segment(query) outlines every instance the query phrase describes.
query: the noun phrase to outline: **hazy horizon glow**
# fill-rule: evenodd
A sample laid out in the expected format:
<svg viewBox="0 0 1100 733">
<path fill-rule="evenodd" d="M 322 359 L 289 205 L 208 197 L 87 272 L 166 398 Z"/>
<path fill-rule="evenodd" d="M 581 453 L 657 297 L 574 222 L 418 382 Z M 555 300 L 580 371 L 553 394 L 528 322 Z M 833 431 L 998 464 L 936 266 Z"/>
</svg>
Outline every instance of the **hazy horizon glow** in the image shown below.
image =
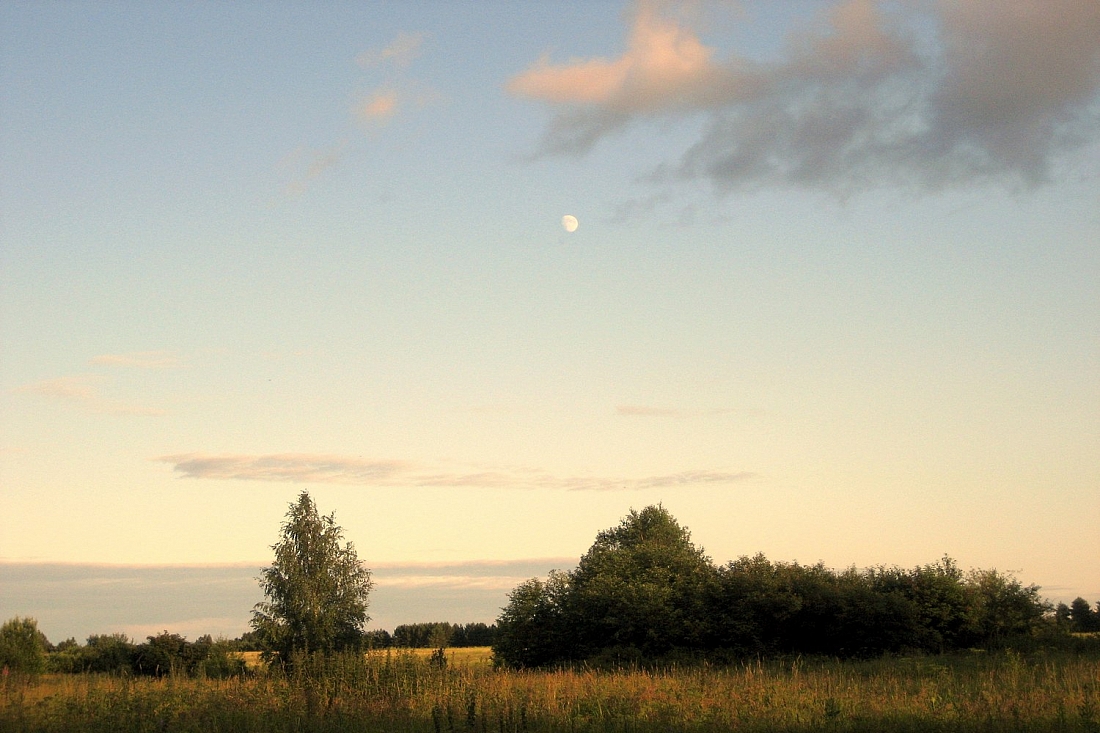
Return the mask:
<svg viewBox="0 0 1100 733">
<path fill-rule="evenodd" d="M 46 563 L 218 567 L 268 558 L 288 503 L 304 488 L 343 526 L 368 566 L 535 562 L 532 558 L 575 558 L 631 508 L 662 502 L 718 563 L 761 551 L 774 560 L 913 567 L 951 554 L 961 566 L 1011 570 L 1052 597 L 1100 598 L 1100 31 L 1100 6 L 1092 0 L 945 1 L 815 0 L 811 2 L 450 5 L 279 6 L 3 3 L 0 9 L 0 570 Z M 504 605 L 506 580 L 453 585 L 425 572 L 376 591 L 388 618 L 412 617 L 429 596 L 473 613 Z M 244 586 L 183 618 L 152 610 L 129 624 L 248 618 Z M 30 590 L 0 612 L 31 616 L 49 611 Z M 50 600 L 83 597 L 59 575 Z M 0 600 L 29 586 L 0 573 Z M 584 225 L 564 232 L 565 211 Z"/>
</svg>

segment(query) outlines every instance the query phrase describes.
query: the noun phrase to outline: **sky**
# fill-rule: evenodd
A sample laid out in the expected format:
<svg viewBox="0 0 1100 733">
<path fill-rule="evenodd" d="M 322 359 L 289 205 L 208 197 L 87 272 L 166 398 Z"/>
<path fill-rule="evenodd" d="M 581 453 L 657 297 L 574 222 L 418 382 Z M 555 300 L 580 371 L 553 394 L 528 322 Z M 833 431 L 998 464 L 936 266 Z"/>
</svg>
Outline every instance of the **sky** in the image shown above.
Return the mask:
<svg viewBox="0 0 1100 733">
<path fill-rule="evenodd" d="M 717 564 L 752 554 L 835 567 L 930 564 L 949 554 L 962 567 L 1006 570 L 1053 600 L 1100 599 L 1100 19 L 1095 0 L 779 0 L 775 2 L 99 3 L 0 3 L 0 618 L 32 615 L 52 640 L 105 632 L 240 635 L 289 504 L 305 489 L 335 519 L 373 573 L 372 628 L 422 621 L 492 622 L 519 581 L 570 565 L 630 510 L 662 502 Z"/>
</svg>

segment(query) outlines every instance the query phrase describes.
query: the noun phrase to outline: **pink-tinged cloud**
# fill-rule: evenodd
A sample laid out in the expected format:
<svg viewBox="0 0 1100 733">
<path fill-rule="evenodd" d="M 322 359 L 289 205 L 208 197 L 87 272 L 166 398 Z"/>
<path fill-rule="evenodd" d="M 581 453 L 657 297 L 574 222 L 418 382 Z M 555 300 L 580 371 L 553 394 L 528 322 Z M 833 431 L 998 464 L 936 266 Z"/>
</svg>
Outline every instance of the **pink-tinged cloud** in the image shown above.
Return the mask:
<svg viewBox="0 0 1100 733">
<path fill-rule="evenodd" d="M 693 418 L 726 416 L 755 417 L 760 415 L 762 411 L 751 408 L 715 408 L 700 410 L 688 410 L 639 405 L 620 405 L 615 408 L 618 415 L 626 417 L 655 417 L 678 418 Z"/>
<path fill-rule="evenodd" d="M 98 395 L 97 383 L 102 382 L 102 377 L 87 375 L 61 377 L 40 381 L 17 388 L 16 392 L 38 395 L 48 397 L 86 402 L 97 399 Z"/>
<path fill-rule="evenodd" d="M 292 195 L 297 195 L 303 193 L 312 181 L 340 163 L 347 145 L 346 139 L 328 148 L 318 149 L 299 148 L 285 158 L 280 164 L 288 168 L 296 169 L 295 179 L 286 185 L 286 192 Z"/>
<path fill-rule="evenodd" d="M 747 472 L 736 473 L 699 470 L 636 478 L 616 478 L 585 476 L 561 477 L 536 469 L 505 467 L 494 470 L 466 471 L 420 465 L 394 460 L 369 461 L 347 456 L 323 454 L 275 454 L 259 455 L 190 453 L 158 457 L 154 460 L 172 465 L 174 471 L 186 478 L 304 483 L 324 483 L 384 487 L 412 487 L 545 489 L 583 491 L 630 490 L 726 484 L 745 481 L 755 475 Z"/>
<path fill-rule="evenodd" d="M 650 7 L 644 6 L 636 12 L 627 51 L 616 60 L 594 59 L 553 66 L 545 56 L 535 66 L 512 79 L 506 87 L 513 94 L 558 104 L 595 105 L 620 113 L 650 113 L 683 106 L 705 105 L 712 89 L 733 81 L 734 69 L 717 65 L 713 60 L 713 50 L 703 45 L 693 33 L 660 16 Z"/>
<path fill-rule="evenodd" d="M 76 405 L 89 411 L 124 416 L 158 417 L 167 414 L 164 410 L 140 406 L 101 397 L 98 387 L 103 381 L 103 377 L 96 375 L 78 375 L 45 380 L 16 388 L 17 393 L 31 394 L 56 399 Z"/>
<path fill-rule="evenodd" d="M 546 56 L 506 84 L 511 94 L 548 103 L 556 112 L 541 142 L 540 154 L 579 154 L 638 119 L 657 116 L 670 120 L 705 114 L 711 121 L 676 162 L 668 162 L 653 174 L 654 180 L 707 179 L 721 189 L 772 183 L 848 190 L 888 184 L 934 188 L 970 181 L 1042 183 L 1056 156 L 1100 138 L 1100 2 L 1090 0 L 951 0 L 902 4 L 878 0 L 840 0 L 819 17 L 816 24 L 791 36 L 781 58 L 764 64 L 734 55 L 720 59 L 693 28 L 661 15 L 657 4 L 642 3 L 632 17 L 626 52 L 616 58 L 591 58 L 554 65 Z"/>
<path fill-rule="evenodd" d="M 132 352 L 121 354 L 104 354 L 93 357 L 89 362 L 94 365 L 128 367 L 146 369 L 167 369 L 181 366 L 181 360 L 175 352 L 167 351 L 147 351 L 143 352 Z"/>
<path fill-rule="evenodd" d="M 672 409 L 633 405 L 621 405 L 616 407 L 617 414 L 623 416 L 665 417 L 678 417 L 682 416 L 681 411 Z"/>
<path fill-rule="evenodd" d="M 356 115 L 362 122 L 384 122 L 394 115 L 397 109 L 398 103 L 397 95 L 392 91 L 378 91 L 369 98 L 362 101 L 356 108 Z"/>
<path fill-rule="evenodd" d="M 420 55 L 422 45 L 426 37 L 424 33 L 407 33 L 403 32 L 398 34 L 392 42 L 382 49 L 365 51 L 358 56 L 356 60 L 361 67 L 368 68 L 387 62 L 392 63 L 397 66 L 404 67 Z"/>
</svg>

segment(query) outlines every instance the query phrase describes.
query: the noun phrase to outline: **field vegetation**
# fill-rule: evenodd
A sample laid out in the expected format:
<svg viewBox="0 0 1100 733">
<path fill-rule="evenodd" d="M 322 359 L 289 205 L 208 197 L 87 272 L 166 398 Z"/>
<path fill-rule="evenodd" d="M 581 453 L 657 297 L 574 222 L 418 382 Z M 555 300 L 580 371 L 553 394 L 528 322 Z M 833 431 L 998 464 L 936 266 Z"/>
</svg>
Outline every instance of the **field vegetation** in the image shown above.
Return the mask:
<svg viewBox="0 0 1100 733">
<path fill-rule="evenodd" d="M 83 646 L 72 639 L 52 646 L 31 618 L 15 618 L 0 626 L 0 731 L 143 731 L 473 731 L 780 731 L 1100 731 L 1100 611 L 1083 599 L 1055 607 L 1038 596 L 1039 589 L 993 570 L 960 571 L 949 558 L 918 568 L 832 569 L 746 557 L 717 568 L 662 506 L 648 507 L 601 534 L 575 570 L 528 581 L 515 589 L 496 624 L 409 623 L 389 632 L 364 630 L 371 580 L 331 515 L 323 517 L 304 491 L 287 515 L 274 563 L 260 579 L 267 599 L 253 611 L 253 631 L 236 640 L 188 639 L 165 631 L 139 644 L 120 634 L 92 635 Z"/>
<path fill-rule="evenodd" d="M 441 665 L 426 654 L 397 651 L 310 657 L 286 672 L 275 666 L 224 679 L 184 676 L 140 677 L 105 674 L 6 676 L 0 684 L 0 731 L 136 731 L 515 731 L 889 731 L 1100 731 L 1100 652 L 1084 643 L 1079 649 L 958 653 L 940 656 L 855 660 L 799 658 L 746 661 L 735 665 L 603 670 L 580 668 L 517 670 L 461 662 L 453 656 Z"/>
</svg>

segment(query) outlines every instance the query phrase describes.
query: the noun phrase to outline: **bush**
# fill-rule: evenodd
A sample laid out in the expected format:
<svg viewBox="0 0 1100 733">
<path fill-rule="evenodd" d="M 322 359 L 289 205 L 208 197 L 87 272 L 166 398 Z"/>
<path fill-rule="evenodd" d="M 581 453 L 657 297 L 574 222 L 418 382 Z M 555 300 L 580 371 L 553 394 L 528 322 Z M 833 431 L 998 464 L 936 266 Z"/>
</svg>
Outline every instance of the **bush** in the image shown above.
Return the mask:
<svg viewBox="0 0 1100 733">
<path fill-rule="evenodd" d="M 192 673 L 209 678 L 221 679 L 244 676 L 247 672 L 247 666 L 243 658 L 237 655 L 233 650 L 230 642 L 220 640 L 212 642 L 207 648 L 205 656 L 195 666 Z M 201 641 L 196 643 L 197 647 Z"/>
<path fill-rule="evenodd" d="M 173 673 L 187 673 L 191 664 L 191 645 L 180 635 L 163 631 L 160 635 L 147 637 L 147 642 L 137 647 L 133 659 L 133 671 L 138 674 L 161 677 Z"/>
<path fill-rule="evenodd" d="M 11 672 L 31 675 L 35 675 L 45 671 L 48 642 L 38 629 L 36 619 L 15 617 L 0 626 L 0 668 L 5 668 Z"/>
<path fill-rule="evenodd" d="M 808 654 L 845 658 L 866 658 L 885 654 L 938 653 L 969 647 L 999 648 L 1007 644 L 1025 644 L 1050 627 L 1091 627 L 1095 615 L 1083 598 L 1059 609 L 1053 623 L 1046 618 L 1054 609 L 1040 598 L 1038 585 L 1024 585 L 1009 574 L 991 570 L 960 571 L 950 558 L 909 570 L 893 567 L 835 570 L 823 566 L 769 561 L 759 553 L 717 569 L 662 506 L 632 512 L 618 526 L 598 534 L 595 543 L 573 572 L 554 572 L 544 581 L 534 578 L 514 588 L 498 621 L 493 646 L 495 663 L 513 668 L 540 667 L 576 662 L 615 667 L 686 660 Z"/>
<path fill-rule="evenodd" d="M 127 636 L 123 634 L 117 633 L 106 635 L 93 635 L 88 637 L 86 646 L 81 649 L 78 657 L 80 666 L 76 671 L 99 672 L 122 675 L 132 674 L 132 664 L 136 649 Z"/>
</svg>

